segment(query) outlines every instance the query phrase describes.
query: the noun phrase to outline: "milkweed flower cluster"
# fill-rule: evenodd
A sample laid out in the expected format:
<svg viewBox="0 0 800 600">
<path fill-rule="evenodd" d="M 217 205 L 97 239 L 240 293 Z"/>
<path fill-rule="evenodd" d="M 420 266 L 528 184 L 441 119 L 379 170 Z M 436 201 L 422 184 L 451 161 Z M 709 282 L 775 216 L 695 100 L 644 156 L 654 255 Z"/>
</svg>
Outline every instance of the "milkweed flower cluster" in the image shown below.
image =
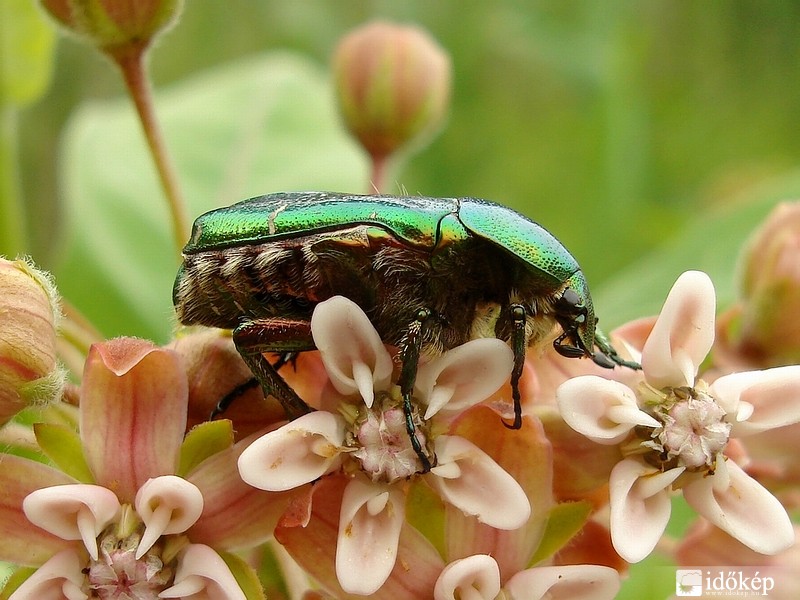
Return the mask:
<svg viewBox="0 0 800 600">
<path fill-rule="evenodd" d="M 244 412 L 244 432 L 235 436 L 230 420 L 186 423 L 189 413 L 208 410 L 211 402 L 247 373 L 228 336 L 203 331 L 190 333 L 164 349 L 142 340 L 122 338 L 94 345 L 89 352 L 74 406 L 64 404 L 60 423 L 46 418 L 32 429 L 36 458 L 4 453 L 0 473 L 0 559 L 25 567 L 10 579 L 3 593 L 12 600 L 42 598 L 264 598 L 250 550 L 271 539 L 283 545 L 287 560 L 304 573 L 300 586 L 321 586 L 320 597 L 527 599 L 567 597 L 608 600 L 618 593 L 624 563 L 642 560 L 658 545 L 670 516 L 672 495 L 678 491 L 705 520 L 704 544 L 729 534 L 750 551 L 784 565 L 794 542 L 794 529 L 784 506 L 748 472 L 746 439 L 800 422 L 800 365 L 724 374 L 706 382 L 698 373 L 714 342 L 716 301 L 710 278 L 701 272 L 686 272 L 676 282 L 639 352 L 626 344 L 642 371 L 620 370 L 608 378 L 594 374 L 608 372 L 580 360 L 550 364 L 550 357 L 529 360 L 525 374 L 523 430 L 510 432 L 500 418 L 507 414 L 512 351 L 499 339 L 478 339 L 420 362 L 411 397 L 411 422 L 406 418 L 395 350 L 385 345 L 362 310 L 347 298 L 334 297 L 316 306 L 310 327 L 318 351 L 285 377 L 313 403 L 315 410 L 286 424 L 270 409 L 262 422 Z M 583 449 L 544 417 L 549 386 L 564 424 L 611 454 Z M 562 467 L 572 459 L 598 470 L 590 481 L 564 484 Z M 603 464 L 616 453 L 616 464 L 603 475 Z M 684 544 L 675 559 L 688 554 Z M 608 503 L 607 530 L 602 516 Z"/>
<path fill-rule="evenodd" d="M 122 338 L 93 346 L 83 374 L 77 418 L 80 434 L 66 424 L 38 423 L 34 429 L 38 444 L 51 464 L 10 454 L 2 456 L 0 512 L 0 559 L 35 569 L 25 581 L 17 581 L 9 599 L 65 598 L 72 600 L 90 598 L 211 598 L 244 600 L 249 578 L 255 581 L 255 573 L 228 551 L 262 542 L 270 535 L 282 508 L 280 496 L 269 496 L 244 484 L 236 474 L 235 463 L 246 441 L 233 445 L 224 424 L 195 429 L 192 443 L 184 442 L 187 405 L 187 379 L 178 355 L 142 340 Z M 240 516 L 243 509 L 252 515 L 245 523 Z M 219 452 L 202 451 L 204 443 Z"/>
<path fill-rule="evenodd" d="M 716 301 L 713 286 L 708 276 L 700 272 L 685 272 L 676 282 L 641 352 L 642 376 L 632 386 L 595 376 L 574 377 L 557 388 L 556 397 L 562 416 L 571 427 L 597 443 L 617 446 L 623 457 L 610 473 L 610 530 L 615 549 L 629 562 L 641 561 L 654 549 L 665 529 L 671 513 L 670 493 L 680 490 L 688 503 L 703 517 L 750 548 L 764 554 L 777 554 L 794 544 L 794 532 L 787 512 L 774 496 L 737 464 L 735 439 L 800 422 L 800 365 L 724 375 L 709 384 L 696 376 L 714 341 Z"/>
</svg>

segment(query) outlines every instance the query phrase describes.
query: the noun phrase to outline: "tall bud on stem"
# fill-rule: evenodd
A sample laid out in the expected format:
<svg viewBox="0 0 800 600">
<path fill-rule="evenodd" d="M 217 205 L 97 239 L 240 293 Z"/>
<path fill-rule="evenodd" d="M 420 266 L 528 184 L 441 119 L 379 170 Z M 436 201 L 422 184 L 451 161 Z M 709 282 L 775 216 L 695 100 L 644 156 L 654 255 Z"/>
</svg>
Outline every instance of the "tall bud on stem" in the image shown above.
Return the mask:
<svg viewBox="0 0 800 600">
<path fill-rule="evenodd" d="M 386 164 L 389 157 L 412 142 L 429 138 L 443 123 L 449 104 L 451 81 L 451 66 L 449 56 L 425 31 L 413 26 L 402 26 L 384 22 L 375 22 L 356 29 L 342 39 L 335 51 L 332 63 L 340 112 L 348 129 L 368 153 L 372 162 L 372 186 L 380 191 L 384 184 Z"/>
<path fill-rule="evenodd" d="M 183 0 L 39 0 L 45 10 L 70 31 L 99 49 L 118 65 L 136 108 L 168 202 L 172 220 L 173 235 L 178 255 L 189 233 L 188 212 L 179 187 L 176 173 L 168 154 L 154 110 L 151 87 L 146 68 L 146 53 L 156 36 L 174 24 L 182 8 Z"/>
</svg>

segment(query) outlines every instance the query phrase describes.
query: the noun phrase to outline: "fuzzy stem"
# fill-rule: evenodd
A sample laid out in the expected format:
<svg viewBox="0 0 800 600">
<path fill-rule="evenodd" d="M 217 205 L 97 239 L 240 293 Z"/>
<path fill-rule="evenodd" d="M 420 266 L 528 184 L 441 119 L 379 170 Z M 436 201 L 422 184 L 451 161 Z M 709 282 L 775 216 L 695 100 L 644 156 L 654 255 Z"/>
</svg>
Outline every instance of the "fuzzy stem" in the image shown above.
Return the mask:
<svg viewBox="0 0 800 600">
<path fill-rule="evenodd" d="M 12 259 L 26 251 L 27 237 L 27 228 L 25 212 L 20 186 L 17 144 L 17 112 L 14 106 L 10 104 L 4 104 L 0 110 L 0 213 L 3 217 L 0 221 L 0 254 Z"/>
<path fill-rule="evenodd" d="M 150 151 L 154 159 L 159 178 L 167 199 L 172 221 L 172 228 L 175 245 L 179 256 L 189 233 L 189 225 L 187 208 L 179 186 L 177 174 L 166 147 L 154 108 L 151 85 L 146 70 L 146 44 L 138 46 L 127 46 L 122 50 L 117 51 L 113 49 L 107 51 L 109 56 L 119 67 L 130 95 L 134 103 L 140 119 Z"/>
</svg>

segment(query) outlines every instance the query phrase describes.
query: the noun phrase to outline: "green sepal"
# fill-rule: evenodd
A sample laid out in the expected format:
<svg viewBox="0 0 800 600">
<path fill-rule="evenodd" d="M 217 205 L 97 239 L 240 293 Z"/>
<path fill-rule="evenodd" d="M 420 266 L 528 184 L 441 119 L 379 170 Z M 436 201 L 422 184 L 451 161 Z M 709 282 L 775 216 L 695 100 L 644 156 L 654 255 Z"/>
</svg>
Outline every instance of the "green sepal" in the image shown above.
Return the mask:
<svg viewBox="0 0 800 600">
<path fill-rule="evenodd" d="M 36 423 L 33 427 L 37 442 L 42 450 L 49 459 L 65 473 L 84 483 L 94 483 L 94 478 L 85 458 L 80 437 L 76 431 L 64 425 L 52 423 Z"/>
<path fill-rule="evenodd" d="M 21 567 L 16 569 L 6 581 L 4 586 L 0 592 L 0 600 L 7 600 L 37 569 L 34 567 Z"/>
<path fill-rule="evenodd" d="M 177 474 L 184 477 L 209 457 L 230 447 L 234 441 L 233 430 L 231 421 L 226 419 L 208 421 L 200 424 L 191 429 L 185 437 L 180 452 L 180 461 Z"/>
<path fill-rule="evenodd" d="M 550 510 L 545 528 L 540 544 L 531 560 L 528 566 L 532 566 L 551 556 L 563 548 L 584 526 L 592 511 L 592 503 L 585 501 L 565 502 L 557 504 Z"/>
<path fill-rule="evenodd" d="M 445 523 L 445 507 L 440 497 L 428 486 L 417 483 L 410 486 L 406 504 L 406 521 L 420 532 L 431 543 L 441 556 L 446 556 Z"/>
<path fill-rule="evenodd" d="M 270 540 L 259 547 L 260 557 L 258 569 L 258 576 L 264 591 L 268 598 L 289 598 L 290 595 L 278 557 L 276 555 L 276 545 L 280 545 L 274 540 Z"/>
<path fill-rule="evenodd" d="M 266 597 L 259 581 L 256 571 L 251 567 L 241 558 L 236 555 L 225 552 L 218 552 L 220 556 L 226 564 L 239 585 L 247 600 L 266 600 Z"/>
</svg>

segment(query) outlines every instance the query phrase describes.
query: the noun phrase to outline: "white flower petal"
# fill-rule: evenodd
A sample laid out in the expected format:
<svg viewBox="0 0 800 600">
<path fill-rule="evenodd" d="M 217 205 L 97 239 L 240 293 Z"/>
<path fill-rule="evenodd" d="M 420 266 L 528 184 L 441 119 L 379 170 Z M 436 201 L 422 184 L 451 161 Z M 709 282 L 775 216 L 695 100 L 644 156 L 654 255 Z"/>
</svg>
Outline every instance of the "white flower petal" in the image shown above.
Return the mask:
<svg viewBox="0 0 800 600">
<path fill-rule="evenodd" d="M 592 375 L 570 378 L 556 389 L 556 399 L 562 417 L 571 428 L 599 444 L 613 445 L 622 441 L 636 425 L 659 427 L 659 422 L 639 409 L 635 393 L 627 386 L 621 383 Z"/>
<path fill-rule="evenodd" d="M 150 478 L 138 491 L 135 500 L 136 511 L 145 525 L 145 530 L 140 541 L 135 557 L 138 561 L 162 535 L 180 533 L 185 531 L 195 523 L 202 513 L 204 504 L 202 492 L 191 482 L 173 475 Z"/>
<path fill-rule="evenodd" d="M 776 554 L 790 547 L 794 542 L 794 533 L 791 521 L 781 503 L 767 490 L 748 475 L 731 460 L 726 461 L 729 486 L 724 488 L 715 484 L 716 475 L 700 478 L 683 487 L 683 494 L 688 504 L 709 521 L 755 551 L 764 554 Z"/>
<path fill-rule="evenodd" d="M 85 600 L 89 597 L 80 589 L 86 577 L 82 571 L 83 565 L 75 551 L 68 549 L 60 552 L 52 557 L 39 568 L 10 595 L 9 600 L 39 600 L 53 598 L 72 600 Z"/>
<path fill-rule="evenodd" d="M 623 460 L 615 466 L 611 473 L 609 481 L 610 505 L 610 530 L 614 547 L 623 559 L 632 563 L 639 562 L 652 552 L 665 529 L 671 513 L 670 493 L 667 489 L 685 469 L 677 468 L 662 473 L 656 469 L 634 459 L 629 458 Z"/>
<path fill-rule="evenodd" d="M 174 585 L 159 594 L 158 598 L 190 598 L 194 600 L 246 600 L 246 596 L 223 559 L 211 547 L 201 544 L 190 544 L 183 552 L 179 559 L 179 563 L 175 574 Z"/>
<path fill-rule="evenodd" d="M 23 509 L 28 519 L 37 526 L 66 540 L 82 540 L 92 558 L 97 561 L 98 553 L 96 538 L 115 517 L 120 508 L 119 501 L 113 492 L 101 486 L 86 484 L 69 484 L 38 489 L 28 495 L 23 502 Z"/>
<path fill-rule="evenodd" d="M 332 384 L 340 394 L 347 395 L 360 393 L 366 405 L 371 408 L 375 389 L 387 389 L 390 383 L 393 367 L 392 359 L 369 319 L 359 306 L 350 300 L 341 296 L 336 296 L 317 305 L 312 315 L 311 324 L 312 335 Z"/>
<path fill-rule="evenodd" d="M 436 582 L 434 589 L 434 600 L 493 600 L 499 593 L 501 588 L 499 567 L 496 561 L 490 556 L 482 554 L 478 554 L 454 561 L 445 567 Z"/>
<path fill-rule="evenodd" d="M 531 568 L 520 572 L 511 577 L 503 587 L 510 600 L 539 600 L 543 598 L 550 600 L 614 600 L 621 586 L 619 573 L 613 568 L 597 565 L 569 565 Z"/>
<path fill-rule="evenodd" d="M 443 499 L 468 515 L 475 515 L 480 522 L 498 529 L 510 530 L 519 528 L 529 519 L 531 512 L 530 503 L 524 491 L 518 483 L 488 455 L 470 441 L 457 436 L 440 435 L 435 441 L 435 450 L 439 463 L 425 476 L 428 483 Z"/>
<path fill-rule="evenodd" d="M 295 488 L 310 482 L 339 467 L 341 460 L 340 452 L 344 441 L 344 423 L 340 417 L 324 411 L 315 411 L 298 418 L 274 431 L 270 432 L 259 438 L 244 450 L 238 460 L 239 474 L 245 482 L 257 488 L 272 491 L 283 491 Z"/>
<path fill-rule="evenodd" d="M 680 276 L 672 287 L 659 316 L 643 348 L 641 362 L 646 380 L 656 388 L 686 386 L 692 386 L 699 366 L 708 354 L 714 341 L 716 300 L 713 284 L 706 273 L 698 271 L 687 271 Z"/>
<path fill-rule="evenodd" d="M 396 488 L 355 478 L 346 485 L 341 505 L 335 564 L 338 581 L 345 591 L 352 594 L 369 595 L 378 590 L 390 575 L 396 560 L 400 532 L 405 516 L 405 497 L 402 491 Z"/>
<path fill-rule="evenodd" d="M 800 422 L 800 365 L 788 366 L 759 371 L 744 372 L 722 376 L 710 386 L 709 392 L 726 411 L 733 415 L 728 420 L 732 425 L 731 434 L 736 437 L 758 433 L 771 429 Z"/>
<path fill-rule="evenodd" d="M 496 338 L 483 338 L 470 341 L 449 351 L 419 368 L 415 384 L 417 394 L 428 406 L 424 419 L 429 419 L 443 408 L 449 412 L 460 412 L 486 399 L 494 393 L 509 379 L 513 366 L 513 353 L 507 344 Z"/>
</svg>

